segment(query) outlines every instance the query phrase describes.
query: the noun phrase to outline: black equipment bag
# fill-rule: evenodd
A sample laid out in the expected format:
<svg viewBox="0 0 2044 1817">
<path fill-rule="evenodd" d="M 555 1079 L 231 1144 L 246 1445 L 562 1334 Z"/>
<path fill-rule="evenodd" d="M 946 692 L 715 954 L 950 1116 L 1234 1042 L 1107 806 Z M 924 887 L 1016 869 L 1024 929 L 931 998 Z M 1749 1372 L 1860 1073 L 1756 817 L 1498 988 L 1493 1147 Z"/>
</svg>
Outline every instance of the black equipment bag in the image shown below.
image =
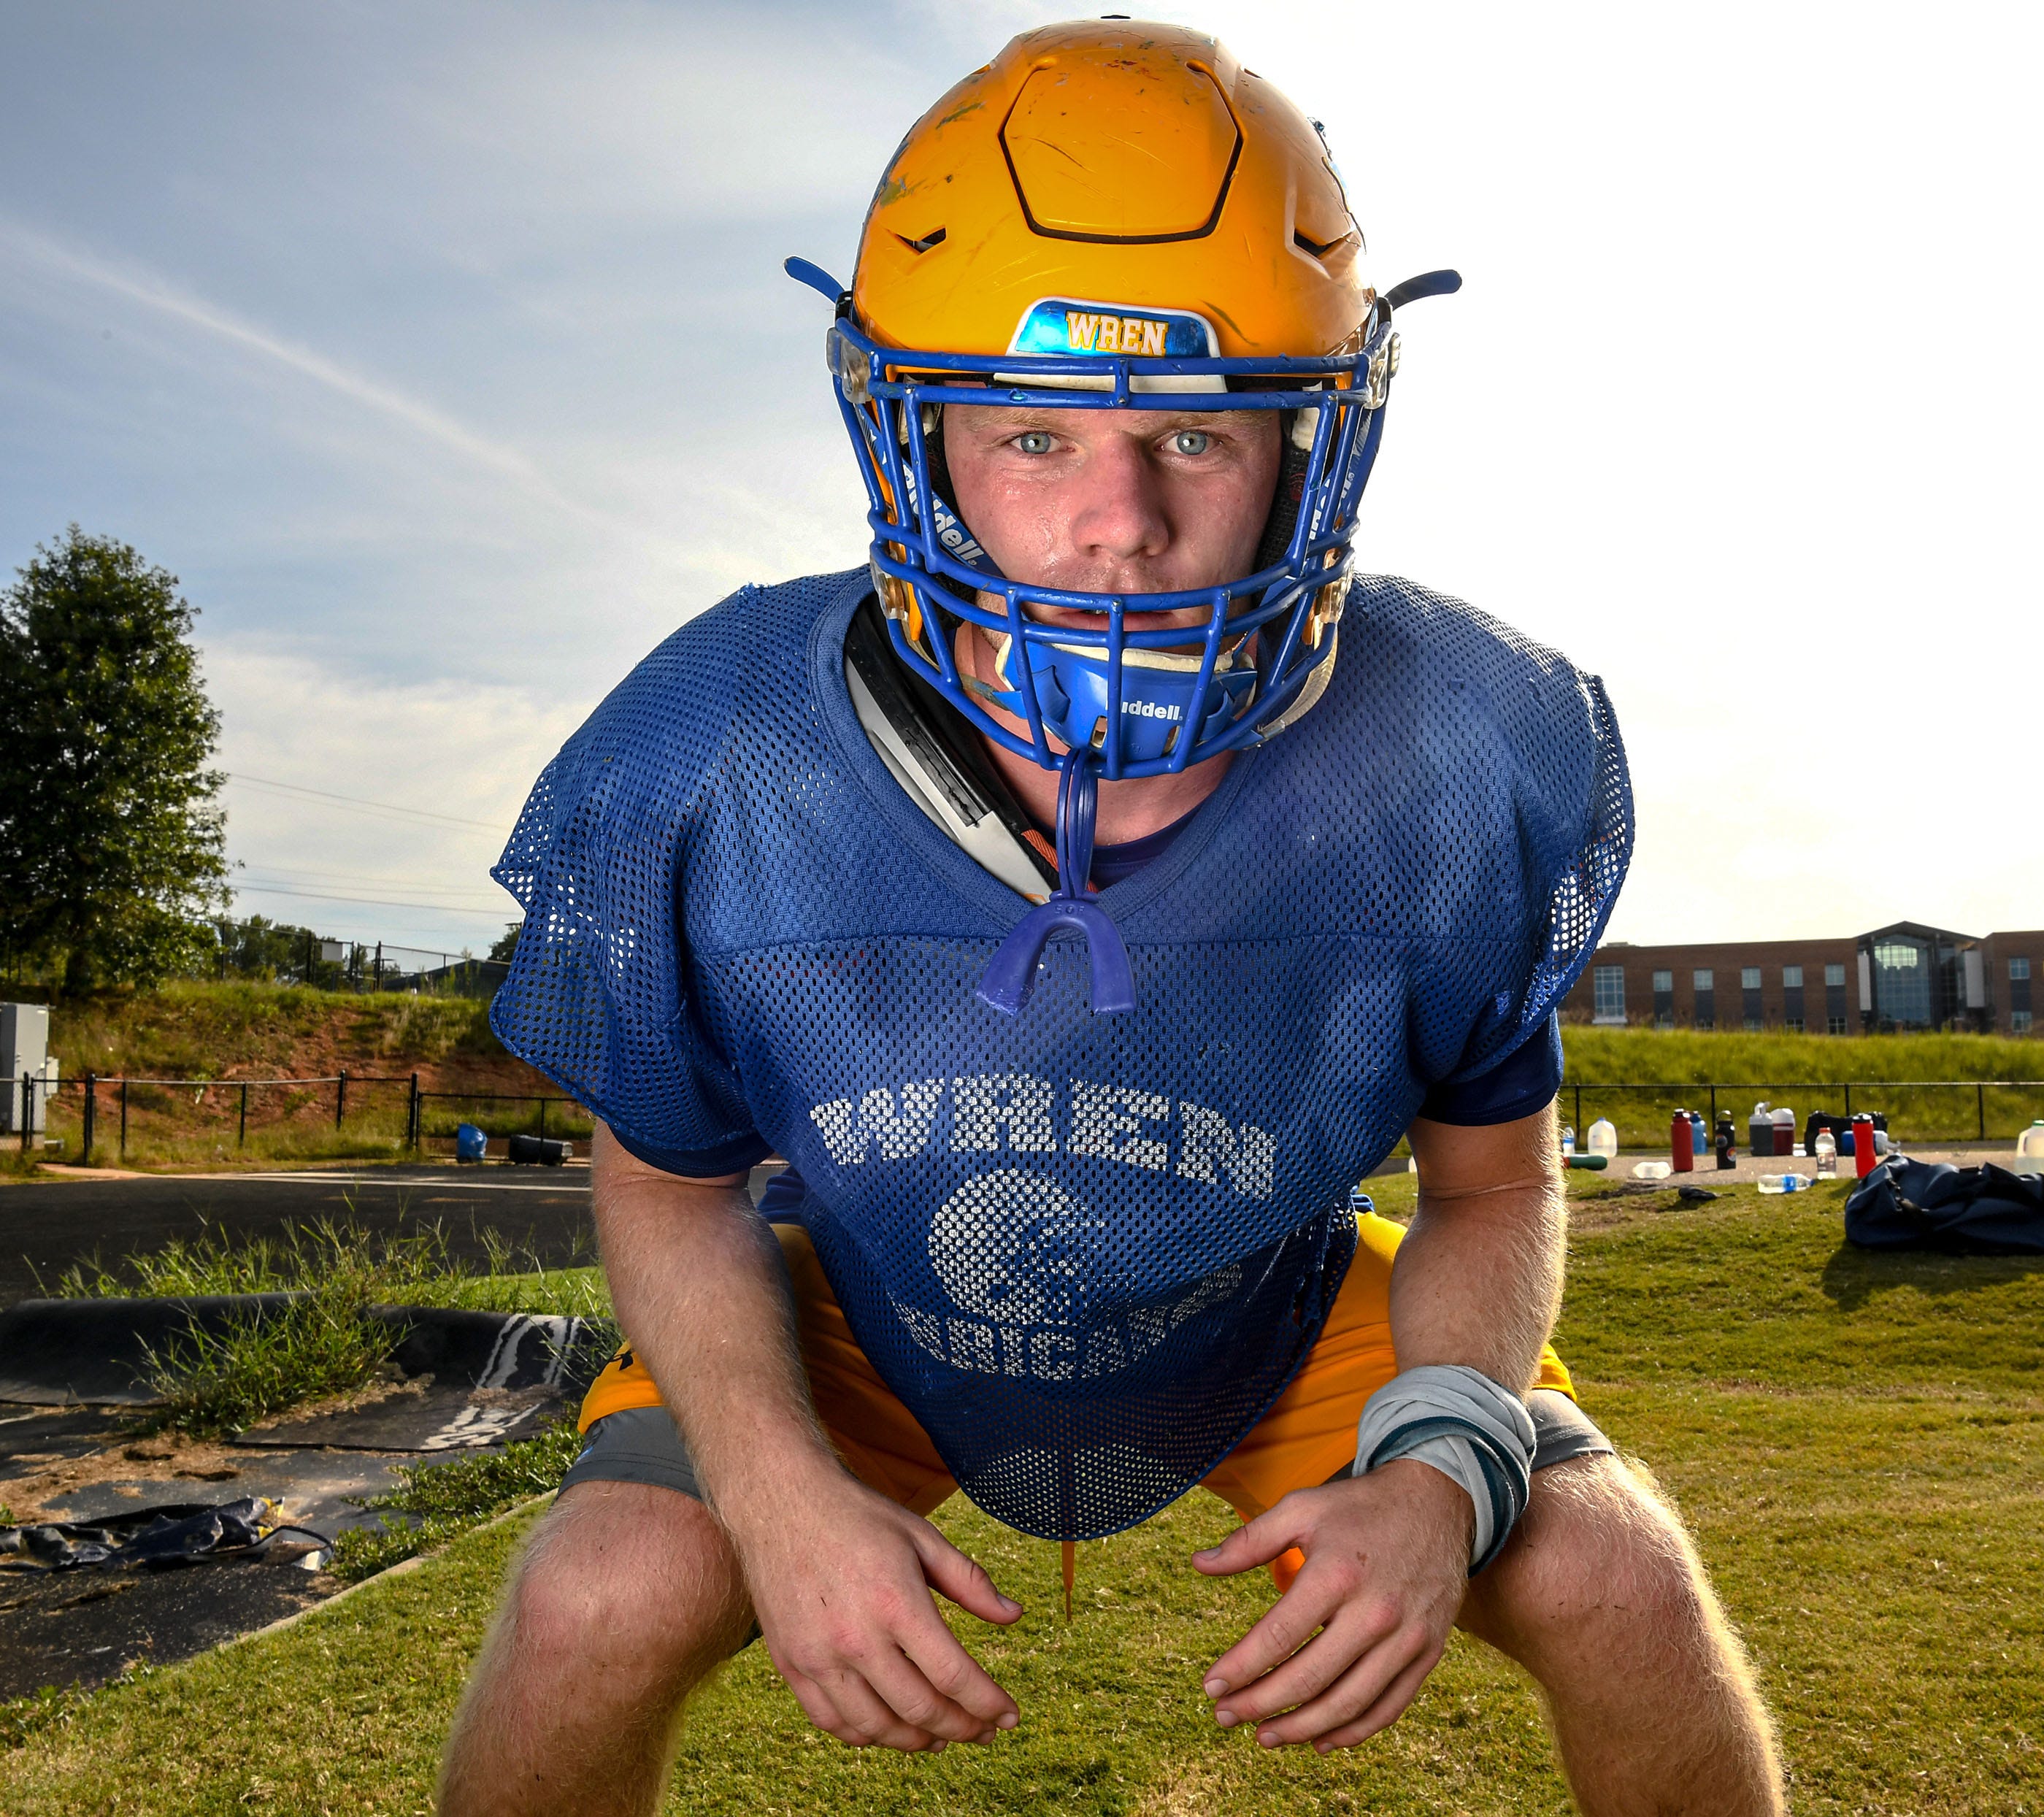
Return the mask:
<svg viewBox="0 0 2044 1817">
<path fill-rule="evenodd" d="M 1885 1161 L 1862 1181 L 1846 1202 L 1846 1233 L 1849 1242 L 1869 1249 L 1908 1249 L 1996 1254 L 2044 1254 L 2044 1176 L 2022 1176 L 1992 1164 L 1967 1168 L 1915 1162 L 1898 1155 Z"/>
</svg>

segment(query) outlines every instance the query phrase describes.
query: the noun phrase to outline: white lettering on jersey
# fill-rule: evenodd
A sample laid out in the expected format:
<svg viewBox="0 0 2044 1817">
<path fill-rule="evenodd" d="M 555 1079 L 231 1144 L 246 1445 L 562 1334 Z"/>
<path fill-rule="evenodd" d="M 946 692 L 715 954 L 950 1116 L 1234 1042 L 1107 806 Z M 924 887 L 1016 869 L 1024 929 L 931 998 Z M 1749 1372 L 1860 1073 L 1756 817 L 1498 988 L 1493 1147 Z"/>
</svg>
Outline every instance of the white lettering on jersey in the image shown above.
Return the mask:
<svg viewBox="0 0 2044 1817">
<path fill-rule="evenodd" d="M 1070 1152 L 1116 1160 L 1154 1170 L 1164 1171 L 1170 1166 L 1170 1143 L 1147 1133 L 1143 1120 L 1168 1120 L 1171 1112 L 1170 1099 L 1149 1092 L 1074 1080 L 1072 1083 Z"/>
<path fill-rule="evenodd" d="M 1268 1198 L 1274 1185 L 1274 1140 L 1269 1133 L 1245 1123 L 1238 1135 L 1224 1114 L 1185 1100 L 1179 1105 L 1182 1132 L 1178 1172 L 1181 1177 L 1219 1185 L 1215 1162 L 1219 1160 L 1236 1189 L 1252 1198 Z"/>
<path fill-rule="evenodd" d="M 957 1154 L 1047 1154 L 1057 1152 L 1055 1089 L 1048 1081 L 1026 1074 L 964 1075 L 949 1081 L 953 1108 L 950 1149 Z M 814 1106 L 809 1112 L 833 1162 L 842 1166 L 863 1164 L 876 1143 L 884 1160 L 905 1160 L 929 1150 L 946 1087 L 943 1080 L 923 1080 Z M 1069 1151 L 1158 1172 L 1172 1170 L 1172 1100 L 1135 1087 L 1072 1080 Z M 1183 1179 L 1232 1188 L 1253 1199 L 1269 1198 L 1274 1189 L 1275 1138 L 1248 1122 L 1237 1128 L 1224 1113 L 1187 1100 L 1177 1101 L 1177 1174 Z"/>
<path fill-rule="evenodd" d="M 1173 1300 L 1132 1306 L 1135 1281 L 1131 1265 L 1114 1254 L 1106 1224 L 1054 1178 L 1026 1170 L 1001 1168 L 968 1181 L 937 1210 L 928 1234 L 928 1251 L 934 1273 L 964 1316 L 938 1317 L 896 1300 L 895 1310 L 918 1346 L 959 1371 L 1055 1382 L 1097 1377 L 1126 1369 L 1154 1350 L 1189 1318 L 1235 1297 L 1243 1285 L 1240 1266 L 1231 1263 L 1194 1283 Z"/>
<path fill-rule="evenodd" d="M 1049 1081 L 1027 1074 L 962 1076 L 953 1081 L 953 1128 L 951 1147 L 954 1152 L 997 1151 L 1004 1146 L 1000 1135 L 1004 1127 L 1008 1133 L 1007 1148 L 1022 1153 L 1054 1152 L 1056 1147 L 1051 1116 L 1054 1089 Z"/>
<path fill-rule="evenodd" d="M 877 1141 L 886 1159 L 904 1159 L 920 1152 L 928 1145 L 934 1119 L 944 1089 L 943 1080 L 932 1079 L 903 1085 L 898 1115 L 893 1093 L 878 1087 L 864 1093 L 855 1109 L 849 1099 L 813 1107 L 809 1116 L 823 1135 L 832 1158 L 840 1166 L 863 1163 L 870 1145 Z"/>
</svg>

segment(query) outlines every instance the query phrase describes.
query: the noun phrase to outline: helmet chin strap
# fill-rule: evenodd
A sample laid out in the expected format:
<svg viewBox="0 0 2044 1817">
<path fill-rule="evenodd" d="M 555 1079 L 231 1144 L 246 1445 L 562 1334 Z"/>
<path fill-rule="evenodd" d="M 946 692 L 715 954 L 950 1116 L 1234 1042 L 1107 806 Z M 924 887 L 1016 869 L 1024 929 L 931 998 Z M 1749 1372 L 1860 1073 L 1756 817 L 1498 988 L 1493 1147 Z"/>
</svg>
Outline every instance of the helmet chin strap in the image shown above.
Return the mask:
<svg viewBox="0 0 2044 1817">
<path fill-rule="evenodd" d="M 1006 936 L 982 975 L 976 992 L 981 1000 L 1005 1015 L 1016 1016 L 1028 1001 L 1043 949 L 1052 934 L 1063 928 L 1080 933 L 1087 942 L 1091 970 L 1091 1009 L 1096 1014 L 1126 1012 L 1135 1007 L 1132 970 L 1124 943 L 1108 914 L 1087 896 L 1097 812 L 1097 753 L 1083 746 L 1069 748 L 1061 759 L 1055 836 L 1059 882 L 1056 893 L 1028 912 Z"/>
</svg>

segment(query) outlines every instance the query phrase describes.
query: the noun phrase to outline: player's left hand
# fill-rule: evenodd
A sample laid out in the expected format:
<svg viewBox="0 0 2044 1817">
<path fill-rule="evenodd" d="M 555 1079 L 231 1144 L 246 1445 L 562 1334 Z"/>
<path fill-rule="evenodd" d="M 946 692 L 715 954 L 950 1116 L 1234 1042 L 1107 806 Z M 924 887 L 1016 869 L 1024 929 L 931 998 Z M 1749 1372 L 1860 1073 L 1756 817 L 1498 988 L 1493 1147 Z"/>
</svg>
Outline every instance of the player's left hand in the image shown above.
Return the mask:
<svg viewBox="0 0 2044 1817">
<path fill-rule="evenodd" d="M 1467 1494 L 1443 1473 L 1417 1461 L 1400 1459 L 1363 1477 L 1291 1493 L 1218 1546 L 1193 1555 L 1194 1566 L 1208 1575 L 1233 1574 L 1267 1564 L 1296 1546 L 1306 1561 L 1289 1591 L 1208 1673 L 1204 1684 L 1223 1727 L 1254 1721 L 1262 1746 L 1310 1742 L 1321 1753 L 1361 1742 L 1401 1715 L 1440 1657 L 1466 1588 L 1473 1515 Z"/>
</svg>

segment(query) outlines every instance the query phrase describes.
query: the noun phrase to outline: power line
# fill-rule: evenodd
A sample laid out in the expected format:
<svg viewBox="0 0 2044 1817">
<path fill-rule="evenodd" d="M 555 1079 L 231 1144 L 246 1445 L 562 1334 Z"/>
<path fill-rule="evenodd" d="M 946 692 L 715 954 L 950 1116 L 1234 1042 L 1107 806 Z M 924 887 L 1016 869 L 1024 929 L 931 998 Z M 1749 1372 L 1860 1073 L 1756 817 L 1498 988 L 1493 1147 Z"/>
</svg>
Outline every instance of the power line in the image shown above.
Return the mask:
<svg viewBox="0 0 2044 1817">
<path fill-rule="evenodd" d="M 502 834 L 513 830 L 505 825 L 344 795 L 237 773 L 227 773 L 229 781 L 261 791 L 275 792 L 290 797 L 303 797 L 357 812 L 477 828 Z"/>
<path fill-rule="evenodd" d="M 492 920 L 507 920 L 514 918 L 500 910 L 421 901 L 371 897 L 297 889 L 272 885 L 233 886 L 236 896 L 248 893 L 263 893 L 359 905 L 428 910 L 486 916 Z"/>
<path fill-rule="evenodd" d="M 408 892 L 471 893 L 486 903 L 497 900 L 497 889 L 465 886 L 455 882 L 452 892 L 439 892 L 434 884 L 415 885 L 407 877 L 282 866 L 246 862 L 236 866 L 236 874 L 249 878 L 252 887 L 272 882 L 286 886 L 302 887 L 338 883 L 348 888 L 393 887 Z"/>
</svg>

